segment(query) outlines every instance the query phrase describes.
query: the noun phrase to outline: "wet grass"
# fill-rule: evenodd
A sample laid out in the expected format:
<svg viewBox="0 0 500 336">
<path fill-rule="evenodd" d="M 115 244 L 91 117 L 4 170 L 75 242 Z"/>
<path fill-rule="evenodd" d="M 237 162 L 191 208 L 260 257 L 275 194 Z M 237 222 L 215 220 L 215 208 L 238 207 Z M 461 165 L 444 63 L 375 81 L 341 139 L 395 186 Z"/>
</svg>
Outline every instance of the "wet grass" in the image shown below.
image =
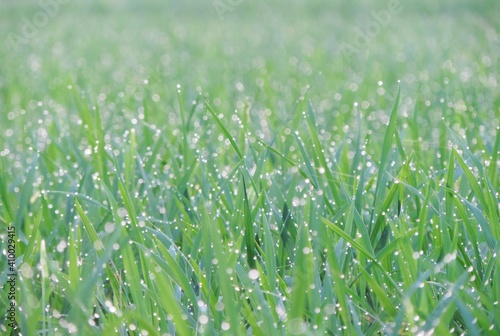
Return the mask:
<svg viewBox="0 0 500 336">
<path fill-rule="evenodd" d="M 385 2 L 351 4 L 286 2 L 256 3 L 242 1 L 220 16 L 211 3 L 154 1 L 149 4 L 102 2 L 60 4 L 57 12 L 25 42 L 13 46 L 8 37 L 22 34 L 24 24 L 41 10 L 38 2 L 0 3 L 1 12 L 13 14 L 0 24 L 7 41 L 0 51 L 0 212 L 2 257 L 0 261 L 0 329 L 2 333 L 30 335 L 220 335 L 500 335 L 500 259 L 499 190 L 500 116 L 498 6 L 493 0 L 476 6 L 465 2 L 401 2 L 401 10 L 362 45 L 354 45 L 376 12 L 389 8 Z M 16 286 L 15 290 L 17 330 L 13 330 L 6 311 L 10 304 L 8 227 L 15 227 Z M 343 48 L 348 43 L 360 51 Z"/>
</svg>

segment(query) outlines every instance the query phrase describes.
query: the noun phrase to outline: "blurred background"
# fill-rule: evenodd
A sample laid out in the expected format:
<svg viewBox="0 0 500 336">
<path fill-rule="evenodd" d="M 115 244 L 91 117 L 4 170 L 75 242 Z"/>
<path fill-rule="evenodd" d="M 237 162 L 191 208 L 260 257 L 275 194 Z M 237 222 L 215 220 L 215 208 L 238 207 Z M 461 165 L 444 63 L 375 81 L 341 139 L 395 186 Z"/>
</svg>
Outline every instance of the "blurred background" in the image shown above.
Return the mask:
<svg viewBox="0 0 500 336">
<path fill-rule="evenodd" d="M 130 120 L 136 117 L 138 109 L 147 100 L 156 107 L 156 123 L 176 123 L 175 104 L 179 84 L 188 104 L 203 92 L 221 113 L 250 107 L 250 113 L 261 117 L 269 109 L 276 117 L 275 121 L 292 120 L 293 105 L 306 92 L 328 127 L 331 123 L 354 124 L 353 104 L 358 104 L 360 112 L 375 130 L 387 115 L 399 80 L 403 90 L 402 114 L 411 115 L 417 105 L 426 112 L 420 121 L 425 136 L 430 142 L 438 140 L 431 127 L 450 114 L 463 113 L 465 119 L 479 115 L 491 128 L 483 131 L 492 137 L 498 124 L 500 97 L 498 93 L 500 45 L 500 1 L 417 1 L 403 0 L 381 1 L 252 1 L 248 0 L 188 1 L 45 0 L 35 1 L 4 1 L 0 2 L 2 47 L 0 51 L 0 107 L 3 116 L 10 115 L 3 125 L 26 113 L 36 122 L 47 115 L 65 117 L 72 108 L 67 93 L 69 85 L 76 85 L 83 95 L 98 104 L 103 115 Z M 19 139 L 32 137 L 29 128 Z M 25 147 L 25 140 L 20 140 L 19 146 Z M 0 138 L 7 141 L 3 131 Z"/>
</svg>

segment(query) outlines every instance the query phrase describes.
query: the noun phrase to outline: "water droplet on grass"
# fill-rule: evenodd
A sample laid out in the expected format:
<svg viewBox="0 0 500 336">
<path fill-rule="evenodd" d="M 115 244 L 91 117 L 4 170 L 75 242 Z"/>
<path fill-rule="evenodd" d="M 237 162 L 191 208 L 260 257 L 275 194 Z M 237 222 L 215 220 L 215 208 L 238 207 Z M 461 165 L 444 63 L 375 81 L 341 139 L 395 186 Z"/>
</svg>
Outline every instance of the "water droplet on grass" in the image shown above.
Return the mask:
<svg viewBox="0 0 500 336">
<path fill-rule="evenodd" d="M 249 275 L 248 273 L 250 279 L 255 280 L 259 278 L 259 274 L 258 270 L 253 269 L 249 271 Z"/>
</svg>

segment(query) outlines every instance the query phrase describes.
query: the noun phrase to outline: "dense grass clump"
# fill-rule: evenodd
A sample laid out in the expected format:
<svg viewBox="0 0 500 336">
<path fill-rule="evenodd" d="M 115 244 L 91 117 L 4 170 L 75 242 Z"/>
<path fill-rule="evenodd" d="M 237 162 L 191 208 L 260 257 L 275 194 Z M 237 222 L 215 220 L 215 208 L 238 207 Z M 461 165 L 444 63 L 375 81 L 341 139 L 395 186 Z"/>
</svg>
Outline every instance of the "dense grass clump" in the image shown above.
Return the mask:
<svg viewBox="0 0 500 336">
<path fill-rule="evenodd" d="M 388 2 L 283 1 L 253 2 L 152 1 L 145 4 L 112 1 L 52 2 L 50 16 L 45 2 L 0 2 L 4 48 L 0 49 L 0 284 L 0 333 L 30 335 L 432 335 L 500 335 L 500 194 L 499 4 L 484 0 L 480 5 L 462 1 L 400 1 L 397 12 L 389 12 Z M 380 21 L 381 10 L 391 14 Z M 41 25 L 40 13 L 49 18 Z M 15 314 L 7 312 L 15 303 Z"/>
</svg>

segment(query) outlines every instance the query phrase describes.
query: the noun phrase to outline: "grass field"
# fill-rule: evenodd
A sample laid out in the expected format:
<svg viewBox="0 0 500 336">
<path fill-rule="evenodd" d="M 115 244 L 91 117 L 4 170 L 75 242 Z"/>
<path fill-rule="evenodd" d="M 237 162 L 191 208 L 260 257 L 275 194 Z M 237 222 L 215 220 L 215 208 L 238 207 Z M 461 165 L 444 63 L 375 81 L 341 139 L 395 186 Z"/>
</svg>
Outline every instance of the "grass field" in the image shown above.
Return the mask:
<svg viewBox="0 0 500 336">
<path fill-rule="evenodd" d="M 416 335 L 500 335 L 500 157 L 500 3 L 496 1 L 343 1 L 147 1 L 0 1 L 2 47 L 0 51 L 0 238 L 0 335 Z"/>
</svg>

